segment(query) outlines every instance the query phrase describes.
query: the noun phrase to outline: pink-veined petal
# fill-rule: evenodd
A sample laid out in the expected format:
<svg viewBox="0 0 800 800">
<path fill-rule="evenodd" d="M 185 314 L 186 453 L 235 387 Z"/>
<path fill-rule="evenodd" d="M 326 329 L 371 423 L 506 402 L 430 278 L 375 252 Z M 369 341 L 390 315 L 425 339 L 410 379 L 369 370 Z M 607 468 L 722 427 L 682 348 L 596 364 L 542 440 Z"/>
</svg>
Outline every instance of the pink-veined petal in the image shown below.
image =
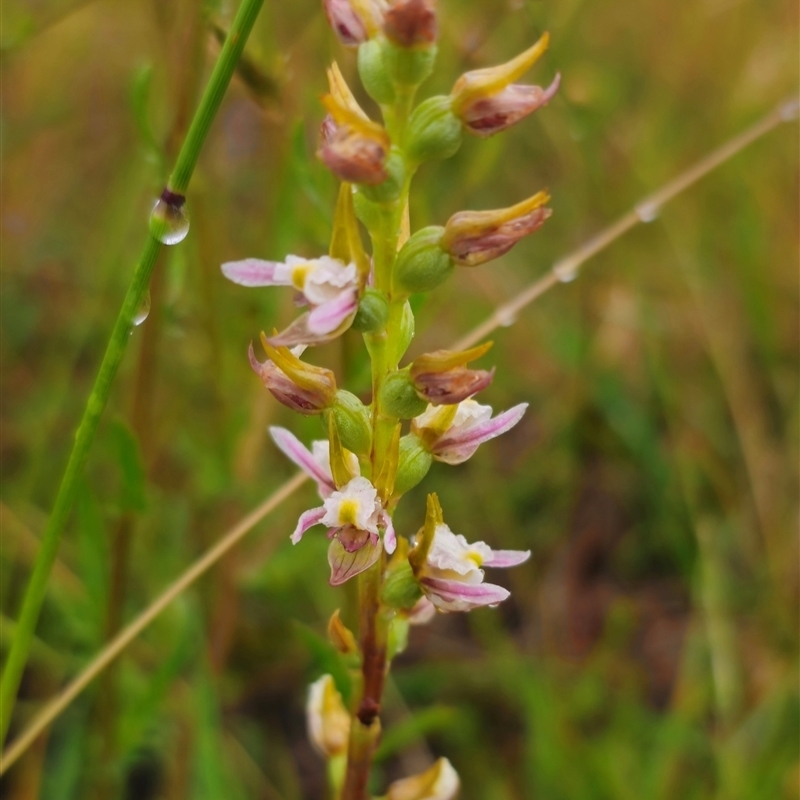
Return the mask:
<svg viewBox="0 0 800 800">
<path fill-rule="evenodd" d="M 324 507 L 319 507 L 307 511 L 301 514 L 296 527 L 290 538 L 293 544 L 297 544 L 301 539 L 304 533 L 310 528 L 320 523 L 325 513 Z"/>
<path fill-rule="evenodd" d="M 283 281 L 275 281 L 275 269 L 278 263 L 252 258 L 222 264 L 221 269 L 225 277 L 237 284 L 249 287 L 273 286 L 288 285 Z"/>
<path fill-rule="evenodd" d="M 385 528 L 383 538 L 384 547 L 388 555 L 390 555 L 395 551 L 397 544 L 396 535 L 391 516 L 386 511 L 382 511 L 381 520 Z"/>
<path fill-rule="evenodd" d="M 271 426 L 269 431 L 275 443 L 282 452 L 306 474 L 316 482 L 321 495 L 325 497 L 335 490 L 335 485 L 330 475 L 326 474 L 309 450 L 287 429 L 275 426 Z"/>
<path fill-rule="evenodd" d="M 495 417 L 465 428 L 462 432 L 457 431 L 452 434 L 445 433 L 435 444 L 433 448 L 433 456 L 441 461 L 451 464 L 458 464 L 468 459 L 475 451 L 479 445 L 504 433 L 514 427 L 521 419 L 528 406 L 527 402 L 513 407 Z"/>
<path fill-rule="evenodd" d="M 276 347 L 280 346 L 293 347 L 299 345 L 307 345 L 311 346 L 323 344 L 335 340 L 344 330 L 335 329 L 327 333 L 314 333 L 309 328 L 310 313 L 306 312 L 294 320 L 288 327 L 278 334 L 267 338 L 269 343 Z"/>
<path fill-rule="evenodd" d="M 335 298 L 319 305 L 310 312 L 307 321 L 307 328 L 311 334 L 328 334 L 337 329 L 350 315 L 354 314 L 358 306 L 358 298 L 355 290 L 350 289 L 342 292 Z"/>
<path fill-rule="evenodd" d="M 436 609 L 432 602 L 427 597 L 423 595 L 408 612 L 408 620 L 411 625 L 421 625 L 426 624 L 432 620 L 436 613 Z"/>
<path fill-rule="evenodd" d="M 518 565 L 528 560 L 532 551 L 500 550 L 493 550 L 490 558 L 484 560 L 481 566 L 502 568 L 506 568 Z"/>
<path fill-rule="evenodd" d="M 338 539 L 334 538 L 331 542 L 328 552 L 328 558 L 331 569 L 330 585 L 337 586 L 342 584 L 351 578 L 370 568 L 380 557 L 380 545 L 372 542 L 371 538 L 359 549 L 354 552 L 348 552 Z"/>
<path fill-rule="evenodd" d="M 439 579 L 425 576 L 420 582 L 427 596 L 436 607 L 445 611 L 464 611 L 483 606 L 494 606 L 510 597 L 510 592 L 504 588 L 496 585 L 484 583 L 472 584 L 449 580 Z"/>
</svg>

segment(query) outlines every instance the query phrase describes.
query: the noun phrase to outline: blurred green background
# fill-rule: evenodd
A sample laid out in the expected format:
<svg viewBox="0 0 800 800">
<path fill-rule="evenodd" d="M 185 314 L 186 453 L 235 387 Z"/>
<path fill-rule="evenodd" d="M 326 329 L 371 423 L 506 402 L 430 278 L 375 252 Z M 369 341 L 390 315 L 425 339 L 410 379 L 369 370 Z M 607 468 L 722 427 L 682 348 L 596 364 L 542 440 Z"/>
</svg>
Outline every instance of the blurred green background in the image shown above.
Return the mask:
<svg viewBox="0 0 800 800">
<path fill-rule="evenodd" d="M 497 546 L 533 549 L 530 562 L 496 578 L 512 588 L 513 598 L 497 609 L 440 617 L 413 637 L 392 673 L 375 788 L 446 755 L 462 776 L 464 800 L 789 799 L 800 792 L 798 686 L 798 132 L 795 124 L 780 126 L 590 262 L 577 282 L 557 287 L 494 337 L 498 377 L 480 399 L 501 408 L 526 400 L 531 409 L 520 427 L 456 469 L 437 466 L 399 508 L 399 531 L 409 535 L 422 521 L 424 491 L 438 490 L 452 529 Z M 89 660 L 113 631 L 143 608 L 222 533 L 292 473 L 266 436 L 267 424 L 287 424 L 307 440 L 322 434 L 316 419 L 296 420 L 267 394 L 247 365 L 246 345 L 261 329 L 284 325 L 296 313 L 286 293 L 243 289 L 223 281 L 219 263 L 248 256 L 314 255 L 326 250 L 336 185 L 314 157 L 325 65 L 334 57 L 355 86 L 354 57 L 336 44 L 317 1 L 266 2 L 188 192 L 191 236 L 162 254 L 153 283 L 150 317 L 134 331 L 51 582 L 11 735 Z M 2 358 L 2 644 L 4 651 L 74 432 L 146 230 L 147 211 L 161 188 L 235 5 L 197 0 L 7 0 L 3 3 Z M 410 355 L 449 344 L 617 215 L 798 89 L 798 6 L 781 0 L 561 0 L 442 0 L 439 68 L 421 95 L 447 91 L 461 71 L 507 60 L 549 29 L 552 48 L 525 80 L 545 85 L 559 69 L 563 88 L 550 106 L 499 137 L 467 141 L 455 159 L 422 169 L 413 192 L 412 228 L 445 221 L 456 209 L 507 206 L 547 186 L 553 195 L 553 219 L 499 262 L 459 274 L 418 308 L 418 335 Z M 353 590 L 328 587 L 325 537 L 310 534 L 294 549 L 287 536 L 314 493 L 307 485 L 156 621 L 0 782 L 1 798 L 54 800 L 233 800 L 323 798 L 324 766 L 306 741 L 303 710 L 306 685 L 324 671 L 341 670 L 323 633 L 335 608 L 352 620 Z M 357 392 L 369 388 L 361 341 L 355 333 L 316 352 Z"/>
</svg>

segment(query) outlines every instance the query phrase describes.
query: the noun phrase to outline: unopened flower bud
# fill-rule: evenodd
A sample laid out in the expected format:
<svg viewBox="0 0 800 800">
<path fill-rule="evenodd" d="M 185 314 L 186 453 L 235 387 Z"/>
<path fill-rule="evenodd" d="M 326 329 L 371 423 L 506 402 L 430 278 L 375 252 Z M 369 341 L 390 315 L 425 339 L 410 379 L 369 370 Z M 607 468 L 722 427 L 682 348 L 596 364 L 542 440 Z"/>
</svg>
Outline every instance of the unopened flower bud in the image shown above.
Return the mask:
<svg viewBox="0 0 800 800">
<path fill-rule="evenodd" d="M 343 45 L 348 46 L 355 46 L 367 40 L 368 34 L 364 21 L 359 15 L 350 0 L 323 0 L 324 9 L 330 25 Z"/>
<path fill-rule="evenodd" d="M 444 250 L 441 244 L 444 230 L 441 226 L 429 226 L 414 233 L 403 246 L 398 255 L 395 267 L 395 283 L 398 288 L 409 293 L 430 291 L 445 281 L 453 271 L 455 264 L 449 253 Z"/>
<path fill-rule="evenodd" d="M 549 42 L 549 36 L 546 32 L 532 47 L 507 63 L 494 67 L 472 71 L 461 76 L 454 86 L 451 95 L 454 113 L 458 116 L 468 131 L 484 138 L 504 130 L 542 106 L 546 105 L 557 91 L 560 79 L 558 75 L 547 90 L 537 86 L 520 85 L 513 82 L 526 72 L 546 50 Z"/>
<path fill-rule="evenodd" d="M 398 468 L 395 483 L 395 496 L 401 496 L 420 483 L 430 470 L 433 460 L 432 454 L 417 435 L 411 433 L 401 438 L 399 444 L 399 457 Z"/>
<path fill-rule="evenodd" d="M 371 448 L 371 421 L 369 411 L 365 405 L 353 394 L 345 390 L 338 390 L 328 411 L 333 416 L 338 434 L 344 447 L 357 455 L 368 455 Z"/>
<path fill-rule="evenodd" d="M 460 781 L 458 775 L 448 760 L 441 757 L 434 765 L 423 773 L 415 776 L 397 781 L 391 784 L 385 800 L 452 800 L 457 796 L 460 786 Z"/>
<path fill-rule="evenodd" d="M 461 120 L 468 131 L 482 138 L 486 138 L 506 129 L 548 103 L 556 93 L 560 84 L 560 76 L 558 74 L 547 89 L 534 85 L 512 84 L 494 95 L 477 99 L 467 104 L 461 109 L 460 116 Z"/>
<path fill-rule="evenodd" d="M 373 39 L 362 44 L 358 51 L 358 70 L 364 87 L 371 98 L 381 105 L 391 105 L 395 99 L 395 93 L 393 84 L 387 68 L 385 57 L 385 40 Z"/>
<path fill-rule="evenodd" d="M 396 568 L 388 571 L 383 584 L 381 595 L 383 602 L 391 608 L 400 609 L 411 609 L 423 595 L 420 589 L 407 558 L 398 564 Z"/>
<path fill-rule="evenodd" d="M 386 131 L 378 124 L 370 120 L 361 112 L 351 95 L 337 96 L 330 94 L 322 98 L 331 118 L 322 125 L 320 146 L 316 155 L 342 181 L 372 186 L 382 184 L 389 176 L 385 164 L 389 152 L 390 140 Z"/>
<path fill-rule="evenodd" d="M 427 402 L 419 398 L 408 369 L 404 369 L 389 374 L 382 384 L 380 394 L 380 409 L 390 415 L 399 419 L 411 419 L 422 413 L 427 406 Z"/>
<path fill-rule="evenodd" d="M 389 313 L 389 303 L 385 293 L 369 286 L 364 292 L 359 302 L 359 307 L 351 327 L 360 332 L 373 332 L 381 330 L 385 327 Z"/>
<path fill-rule="evenodd" d="M 312 365 L 302 361 L 286 347 L 272 347 L 262 332 L 261 340 L 269 359 L 262 363 L 257 360 L 252 344 L 249 349 L 250 365 L 262 380 L 264 384 L 277 400 L 293 410 L 305 415 L 320 414 L 332 405 L 337 391 L 335 377 L 330 370 Z"/>
<path fill-rule="evenodd" d="M 386 13 L 384 17 L 384 33 L 391 42 L 404 48 L 424 47 L 433 44 L 437 40 L 438 28 L 436 14 L 431 0 L 396 0 Z"/>
<path fill-rule="evenodd" d="M 328 636 L 330 641 L 337 650 L 344 655 L 357 655 L 360 651 L 354 635 L 341 620 L 338 608 L 330 618 L 328 625 Z"/>
<path fill-rule="evenodd" d="M 411 162 L 418 163 L 449 158 L 458 151 L 463 137 L 462 122 L 452 111 L 452 97 L 439 95 L 427 99 L 416 108 L 410 117 L 407 135 L 406 152 Z"/>
<path fill-rule="evenodd" d="M 387 143 L 380 137 L 374 137 L 348 126 L 338 126 L 332 127 L 328 123 L 329 138 L 321 142 L 317 155 L 327 168 L 342 181 L 367 185 L 378 185 L 387 179 L 387 173 L 384 166 L 387 155 Z"/>
<path fill-rule="evenodd" d="M 306 709 L 308 735 L 315 748 L 326 758 L 331 758 L 346 752 L 350 726 L 350 718 L 331 675 L 324 675 L 310 686 Z"/>
<path fill-rule="evenodd" d="M 486 388 L 493 380 L 494 368 L 490 371 L 466 369 L 466 364 L 484 355 L 490 348 L 493 343 L 489 342 L 472 349 L 460 352 L 441 350 L 418 357 L 410 367 L 410 374 L 417 396 L 433 405 L 456 404 Z"/>
<path fill-rule="evenodd" d="M 546 191 L 542 191 L 525 201 L 505 209 L 482 211 L 464 211 L 455 213 L 447 222 L 441 244 L 458 265 L 475 266 L 497 258 L 507 252 L 523 237 L 538 230 L 552 213 L 545 205 L 550 199 Z"/>
</svg>

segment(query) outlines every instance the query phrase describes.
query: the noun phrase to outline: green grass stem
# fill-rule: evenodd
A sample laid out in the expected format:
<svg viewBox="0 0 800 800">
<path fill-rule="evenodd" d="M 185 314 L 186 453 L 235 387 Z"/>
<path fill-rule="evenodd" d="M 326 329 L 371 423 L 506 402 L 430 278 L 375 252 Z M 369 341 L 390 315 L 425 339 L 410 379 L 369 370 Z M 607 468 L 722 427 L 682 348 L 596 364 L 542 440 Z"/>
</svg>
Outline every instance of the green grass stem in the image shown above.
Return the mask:
<svg viewBox="0 0 800 800">
<path fill-rule="evenodd" d="M 75 499 L 79 481 L 130 337 L 132 322 L 147 289 L 162 243 L 149 232 L 145 245 L 126 294 L 82 418 L 42 541 L 16 624 L 16 631 L 0 682 L 0 746 L 4 742 L 14 708 L 17 691 L 28 657 L 40 611 L 46 594 L 50 575 L 58 550 L 62 532 Z M 187 189 L 201 149 L 264 0 L 243 0 L 235 18 L 179 153 L 169 184 L 170 191 L 182 195 Z"/>
</svg>

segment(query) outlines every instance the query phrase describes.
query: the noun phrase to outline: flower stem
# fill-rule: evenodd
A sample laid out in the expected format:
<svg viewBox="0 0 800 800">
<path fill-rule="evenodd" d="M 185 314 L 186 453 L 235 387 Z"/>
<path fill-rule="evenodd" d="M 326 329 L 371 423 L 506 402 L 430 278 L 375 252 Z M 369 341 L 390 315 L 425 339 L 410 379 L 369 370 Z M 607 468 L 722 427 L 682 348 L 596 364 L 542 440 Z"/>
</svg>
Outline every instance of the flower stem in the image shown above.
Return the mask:
<svg viewBox="0 0 800 800">
<path fill-rule="evenodd" d="M 129 339 L 132 322 L 147 288 L 162 245 L 152 234 L 148 233 L 144 248 L 127 291 L 75 438 L 74 444 L 43 536 L 40 550 L 24 596 L 15 634 L 0 681 L 0 746 L 4 741 L 10 722 L 20 681 L 23 673 L 62 532 L 73 504 L 80 478 Z M 262 4 L 264 0 L 243 0 L 219 57 L 180 151 L 169 184 L 170 191 L 182 195 L 187 188 L 207 134 Z"/>
<path fill-rule="evenodd" d="M 352 716 L 345 777 L 341 798 L 345 800 L 366 800 L 371 763 L 380 732 L 379 714 L 386 670 L 386 650 L 387 628 L 380 610 L 380 590 L 383 568 L 383 556 L 374 566 L 359 576 L 360 640 L 362 655 L 362 678 L 361 693 L 356 710 Z"/>
</svg>

